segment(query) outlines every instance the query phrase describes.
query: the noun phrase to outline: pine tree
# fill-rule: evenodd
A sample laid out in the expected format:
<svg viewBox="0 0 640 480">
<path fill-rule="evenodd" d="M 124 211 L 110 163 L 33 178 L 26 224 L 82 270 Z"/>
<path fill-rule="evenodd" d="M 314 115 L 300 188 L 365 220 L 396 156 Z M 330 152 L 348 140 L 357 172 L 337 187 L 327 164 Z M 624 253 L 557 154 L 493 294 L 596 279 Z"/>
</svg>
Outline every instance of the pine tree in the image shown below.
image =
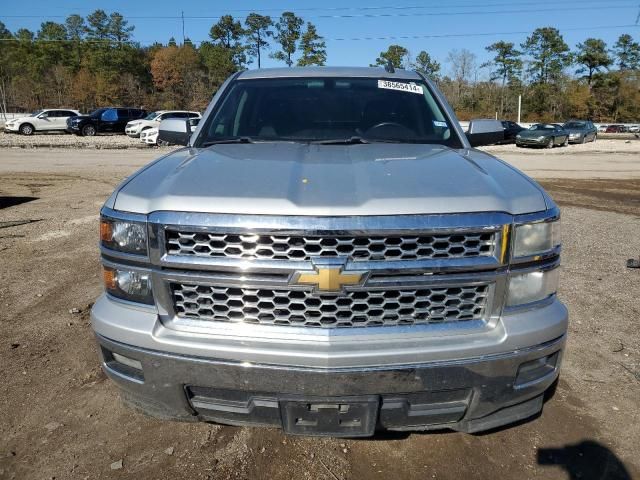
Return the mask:
<svg viewBox="0 0 640 480">
<path fill-rule="evenodd" d="M 586 73 L 587 84 L 591 87 L 594 74 L 604 68 L 608 68 L 613 62 L 608 53 L 606 44 L 602 39 L 588 38 L 584 42 L 577 45 L 577 51 L 575 55 L 575 61 L 581 67 L 577 69 L 576 73 Z"/>
<path fill-rule="evenodd" d="M 300 47 L 302 55 L 297 62 L 297 66 L 307 66 L 314 65 L 321 66 L 325 65 L 327 56 L 326 53 L 326 45 L 322 37 L 317 34 L 316 26 L 309 22 L 308 21 L 305 33 L 301 36 Z"/>
<path fill-rule="evenodd" d="M 557 29 L 551 27 L 537 28 L 533 33 L 521 46 L 525 53 L 531 57 L 530 65 L 528 71 L 536 83 L 545 84 L 558 79 L 561 75 L 565 67 L 571 65 L 571 57 L 568 46 L 564 41 L 560 33 Z"/>
<path fill-rule="evenodd" d="M 632 70 L 636 70 L 640 69 L 640 44 L 634 41 L 630 34 L 623 34 L 618 39 L 614 47 L 613 52 L 616 58 L 618 67 L 621 71 Z"/>
<path fill-rule="evenodd" d="M 269 45 L 268 38 L 273 36 L 273 32 L 271 29 L 273 22 L 270 16 L 265 16 L 255 13 L 250 13 L 245 20 L 246 29 L 245 31 L 248 41 L 247 51 L 251 57 L 255 57 L 257 60 L 258 68 L 261 68 L 261 50 Z"/>
<path fill-rule="evenodd" d="M 293 64 L 292 56 L 296 53 L 297 42 L 300 38 L 301 32 L 301 28 L 304 22 L 302 18 L 298 17 L 292 12 L 284 12 L 275 26 L 277 32 L 275 39 L 280 46 L 281 50 L 273 53 L 271 57 L 277 60 L 284 61 L 290 68 Z"/>
<path fill-rule="evenodd" d="M 502 116 L 504 112 L 505 98 L 505 90 L 508 83 L 512 83 L 518 79 L 522 71 L 523 63 L 521 58 L 522 52 L 516 50 L 513 43 L 509 42 L 500 41 L 484 48 L 489 52 L 496 52 L 493 60 L 482 65 L 485 66 L 492 66 L 490 81 L 495 81 L 499 79 L 501 81 L 500 100 L 500 115 Z"/>
<path fill-rule="evenodd" d="M 373 66 L 386 66 L 390 62 L 394 68 L 403 68 L 406 62 L 406 58 L 408 55 L 408 51 L 406 48 L 399 45 L 390 45 L 386 51 L 380 53 L 380 57 L 376 58 L 375 64 L 370 65 Z"/>
<path fill-rule="evenodd" d="M 421 51 L 417 56 L 415 60 L 411 65 L 413 69 L 434 80 L 438 79 L 441 66 L 437 61 L 433 60 L 429 54 L 425 51 Z"/>
<path fill-rule="evenodd" d="M 243 68 L 246 63 L 245 47 L 240 43 L 245 33 L 240 22 L 236 20 L 230 15 L 223 15 L 217 23 L 213 25 L 210 31 L 210 36 L 214 43 L 225 51 L 231 61 L 236 65 L 237 69 Z"/>
</svg>

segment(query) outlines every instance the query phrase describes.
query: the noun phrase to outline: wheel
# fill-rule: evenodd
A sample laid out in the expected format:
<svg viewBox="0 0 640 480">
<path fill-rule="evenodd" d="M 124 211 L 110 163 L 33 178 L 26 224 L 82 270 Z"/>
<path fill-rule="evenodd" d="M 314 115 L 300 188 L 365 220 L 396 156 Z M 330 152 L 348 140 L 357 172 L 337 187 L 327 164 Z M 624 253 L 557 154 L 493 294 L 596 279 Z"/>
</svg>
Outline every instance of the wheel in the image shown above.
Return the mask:
<svg viewBox="0 0 640 480">
<path fill-rule="evenodd" d="M 586 142 L 586 135 L 584 136 L 582 136 L 580 142 L 581 144 L 585 144 Z"/>
<path fill-rule="evenodd" d="M 563 147 L 567 147 L 569 144 L 569 140 L 568 136 L 564 138 L 566 139 L 565 140 L 562 145 Z"/>
<path fill-rule="evenodd" d="M 159 139 L 157 141 L 157 145 L 162 147 L 171 145 L 167 142 L 167 141 Z"/>
<path fill-rule="evenodd" d="M 546 146 L 546 148 L 550 149 L 554 147 L 555 141 L 555 140 L 552 136 L 547 143 Z"/>
<path fill-rule="evenodd" d="M 96 132 L 96 130 L 94 126 L 92 125 L 85 125 L 82 129 L 82 135 L 85 136 L 95 136 Z"/>
<path fill-rule="evenodd" d="M 26 124 L 22 124 L 19 128 L 19 132 L 24 135 L 31 135 L 33 134 L 35 130 L 33 126 L 31 124 L 25 123 Z"/>
<path fill-rule="evenodd" d="M 593 138 L 592 142 L 595 143 L 597 139 L 597 135 L 596 133 L 593 137 Z"/>
</svg>

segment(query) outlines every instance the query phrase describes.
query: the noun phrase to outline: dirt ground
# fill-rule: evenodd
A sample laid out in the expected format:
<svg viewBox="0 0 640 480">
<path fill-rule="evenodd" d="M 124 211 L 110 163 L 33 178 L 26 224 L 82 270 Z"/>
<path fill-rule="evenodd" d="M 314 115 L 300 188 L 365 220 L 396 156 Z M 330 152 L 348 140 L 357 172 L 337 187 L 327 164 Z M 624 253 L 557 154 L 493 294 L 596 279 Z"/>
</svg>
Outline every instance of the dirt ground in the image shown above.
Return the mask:
<svg viewBox="0 0 640 480">
<path fill-rule="evenodd" d="M 560 294 L 571 311 L 569 338 L 559 386 L 540 417 L 517 426 L 477 436 L 451 432 L 377 435 L 374 439 L 352 440 L 287 437 L 278 430 L 163 422 L 123 408 L 114 385 L 101 372 L 89 322 L 89 307 L 102 290 L 97 247 L 98 209 L 118 182 L 158 154 L 153 151 L 49 150 L 0 150 L 0 374 L 4 384 L 0 398 L 0 479 L 177 479 L 186 478 L 229 479 L 433 479 L 490 478 L 515 479 L 640 479 L 640 271 L 625 268 L 626 259 L 640 256 L 640 151 L 593 153 L 576 146 L 574 155 L 561 150 L 534 154 L 512 150 L 498 154 L 539 179 L 563 208 L 563 268 Z"/>
</svg>

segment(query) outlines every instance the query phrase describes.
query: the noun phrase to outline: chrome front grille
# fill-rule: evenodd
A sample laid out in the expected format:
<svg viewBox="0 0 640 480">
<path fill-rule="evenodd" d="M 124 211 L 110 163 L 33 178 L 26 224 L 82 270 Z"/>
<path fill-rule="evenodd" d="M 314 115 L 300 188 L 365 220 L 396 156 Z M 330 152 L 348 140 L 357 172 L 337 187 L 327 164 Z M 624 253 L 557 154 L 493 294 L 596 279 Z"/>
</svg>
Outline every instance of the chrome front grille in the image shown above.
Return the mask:
<svg viewBox="0 0 640 480">
<path fill-rule="evenodd" d="M 317 236 L 254 234 L 250 233 L 240 234 L 177 231 L 168 229 L 165 233 L 166 243 L 166 252 L 171 255 L 185 256 L 272 260 L 307 261 L 315 257 L 344 257 L 355 261 L 380 261 L 446 259 L 477 257 L 486 257 L 494 255 L 496 247 L 496 236 L 494 232 L 470 232 L 450 234 L 430 234 L 374 236 L 345 236 L 339 235 Z"/>
<path fill-rule="evenodd" d="M 170 288 L 177 317 L 205 321 L 326 328 L 349 327 L 398 326 L 472 321 L 484 318 L 491 285 L 455 286 L 420 288 L 403 288 L 379 290 L 356 290 L 335 294 L 319 294 L 303 290 L 233 287 L 171 283 Z"/>
</svg>

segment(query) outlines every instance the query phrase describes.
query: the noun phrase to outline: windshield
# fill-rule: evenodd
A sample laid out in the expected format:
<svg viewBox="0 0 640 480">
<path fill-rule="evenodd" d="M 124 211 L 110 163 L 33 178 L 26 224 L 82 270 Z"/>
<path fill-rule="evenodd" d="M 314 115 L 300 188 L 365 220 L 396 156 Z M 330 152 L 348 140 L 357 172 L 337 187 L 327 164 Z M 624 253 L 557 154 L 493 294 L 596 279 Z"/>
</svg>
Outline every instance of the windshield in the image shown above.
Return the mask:
<svg viewBox="0 0 640 480">
<path fill-rule="evenodd" d="M 45 110 L 38 110 L 34 112 L 29 116 L 34 117 L 38 115 L 44 111 Z"/>
<path fill-rule="evenodd" d="M 583 129 L 586 127 L 586 123 L 584 122 L 566 122 L 568 123 L 564 124 L 564 127 L 570 129 Z"/>
<path fill-rule="evenodd" d="M 461 148 L 460 141 L 427 86 L 423 82 L 390 81 L 373 78 L 279 78 L 242 80 L 233 83 L 217 107 L 207 119 L 195 144 L 196 148 L 217 141 L 242 138 L 254 141 L 285 141 L 312 142 L 349 140 L 354 137 L 371 142 L 379 141 L 405 143 L 432 143 Z"/>
<path fill-rule="evenodd" d="M 99 108 L 101 109 L 97 109 L 90 113 L 90 117 L 97 118 L 101 116 L 103 112 L 107 110 L 107 108 Z"/>
<path fill-rule="evenodd" d="M 145 118 L 144 116 L 144 120 L 151 120 L 155 119 L 155 117 L 159 115 L 159 112 L 150 112 Z"/>
<path fill-rule="evenodd" d="M 554 130 L 555 128 L 555 126 L 554 125 L 544 124 L 537 124 L 530 127 L 529 130 Z"/>
</svg>

